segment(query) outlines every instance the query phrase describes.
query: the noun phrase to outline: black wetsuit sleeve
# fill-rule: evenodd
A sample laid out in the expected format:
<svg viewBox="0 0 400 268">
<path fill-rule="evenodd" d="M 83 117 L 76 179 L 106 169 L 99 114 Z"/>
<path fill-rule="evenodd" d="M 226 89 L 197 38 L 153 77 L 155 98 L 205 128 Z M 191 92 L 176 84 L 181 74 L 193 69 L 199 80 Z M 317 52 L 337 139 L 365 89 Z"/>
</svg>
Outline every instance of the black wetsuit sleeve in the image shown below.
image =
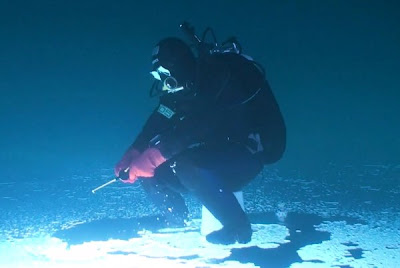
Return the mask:
<svg viewBox="0 0 400 268">
<path fill-rule="evenodd" d="M 174 126 L 160 136 L 160 140 L 157 146 L 165 157 L 170 158 L 178 154 L 186 149 L 199 144 L 205 141 L 209 140 L 209 136 L 213 133 L 218 121 L 221 117 L 216 110 L 209 105 L 207 109 L 201 110 L 196 109 L 196 111 L 185 116 L 176 119 Z"/>
<path fill-rule="evenodd" d="M 148 148 L 151 144 L 150 142 L 160 134 L 164 132 L 170 127 L 169 124 L 170 123 L 167 118 L 158 112 L 160 106 L 157 106 L 147 120 L 144 125 L 142 129 L 131 146 L 132 147 L 141 152 Z"/>
</svg>

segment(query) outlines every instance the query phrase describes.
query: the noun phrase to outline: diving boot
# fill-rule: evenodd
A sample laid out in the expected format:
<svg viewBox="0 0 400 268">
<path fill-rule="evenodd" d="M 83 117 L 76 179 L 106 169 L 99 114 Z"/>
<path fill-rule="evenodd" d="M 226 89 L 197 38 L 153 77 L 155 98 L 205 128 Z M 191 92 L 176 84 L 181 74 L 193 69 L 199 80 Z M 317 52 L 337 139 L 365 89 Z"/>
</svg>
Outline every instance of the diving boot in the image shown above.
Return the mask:
<svg viewBox="0 0 400 268">
<path fill-rule="evenodd" d="M 240 226 L 225 226 L 219 230 L 215 231 L 211 233 L 206 236 L 206 240 L 211 243 L 216 244 L 221 244 L 226 245 L 233 244 L 237 242 L 243 244 L 247 243 L 251 241 L 252 234 L 252 230 L 249 222 L 248 224 Z"/>
</svg>

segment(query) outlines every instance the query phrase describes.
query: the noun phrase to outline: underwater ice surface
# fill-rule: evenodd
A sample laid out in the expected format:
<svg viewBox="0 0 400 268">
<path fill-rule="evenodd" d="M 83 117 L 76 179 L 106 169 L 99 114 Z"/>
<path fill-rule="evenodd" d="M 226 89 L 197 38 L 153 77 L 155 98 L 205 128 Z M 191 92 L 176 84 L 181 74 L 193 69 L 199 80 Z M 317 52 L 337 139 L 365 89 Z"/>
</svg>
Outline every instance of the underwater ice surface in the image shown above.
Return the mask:
<svg viewBox="0 0 400 268">
<path fill-rule="evenodd" d="M 218 246 L 207 243 L 199 233 L 200 223 L 200 205 L 189 196 L 185 196 L 192 214 L 192 219 L 184 229 L 170 229 L 151 223 L 157 212 L 150 204 L 140 187 L 115 183 L 93 194 L 91 190 L 112 178 L 112 170 L 105 169 L 88 177 L 76 176 L 45 181 L 33 177 L 29 182 L 6 180 L 0 184 L 0 267 L 108 267 L 117 265 L 121 267 L 314 267 L 397 267 L 400 262 L 400 165 L 374 165 L 338 167 L 332 165 L 316 181 L 295 175 L 289 178 L 281 177 L 277 170 L 266 170 L 244 190 L 245 207 L 251 219 L 254 232 L 251 243 L 244 245 Z"/>
</svg>

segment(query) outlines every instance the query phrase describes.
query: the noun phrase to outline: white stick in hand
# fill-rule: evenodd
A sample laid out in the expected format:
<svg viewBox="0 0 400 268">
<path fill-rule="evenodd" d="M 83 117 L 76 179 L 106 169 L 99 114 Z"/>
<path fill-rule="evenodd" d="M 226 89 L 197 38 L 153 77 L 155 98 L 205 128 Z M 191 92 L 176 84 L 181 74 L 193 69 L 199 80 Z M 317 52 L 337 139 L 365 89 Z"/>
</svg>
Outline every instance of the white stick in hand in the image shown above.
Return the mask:
<svg viewBox="0 0 400 268">
<path fill-rule="evenodd" d="M 92 192 L 93 194 L 100 189 L 106 187 L 108 185 L 113 183 L 117 181 L 116 177 L 115 179 L 112 180 L 92 190 Z"/>
</svg>

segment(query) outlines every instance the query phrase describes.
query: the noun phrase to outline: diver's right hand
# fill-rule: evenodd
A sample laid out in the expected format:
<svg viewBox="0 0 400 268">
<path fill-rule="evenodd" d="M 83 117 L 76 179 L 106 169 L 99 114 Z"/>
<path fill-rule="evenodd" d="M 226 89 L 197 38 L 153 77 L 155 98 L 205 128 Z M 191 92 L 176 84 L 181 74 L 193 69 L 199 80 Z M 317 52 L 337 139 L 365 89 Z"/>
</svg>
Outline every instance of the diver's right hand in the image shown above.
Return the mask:
<svg viewBox="0 0 400 268">
<path fill-rule="evenodd" d="M 124 154 L 119 162 L 115 165 L 114 170 L 115 175 L 118 177 L 121 170 L 125 170 L 130 166 L 131 162 L 138 158 L 140 156 L 140 152 L 137 150 L 133 148 L 129 148 Z"/>
</svg>

